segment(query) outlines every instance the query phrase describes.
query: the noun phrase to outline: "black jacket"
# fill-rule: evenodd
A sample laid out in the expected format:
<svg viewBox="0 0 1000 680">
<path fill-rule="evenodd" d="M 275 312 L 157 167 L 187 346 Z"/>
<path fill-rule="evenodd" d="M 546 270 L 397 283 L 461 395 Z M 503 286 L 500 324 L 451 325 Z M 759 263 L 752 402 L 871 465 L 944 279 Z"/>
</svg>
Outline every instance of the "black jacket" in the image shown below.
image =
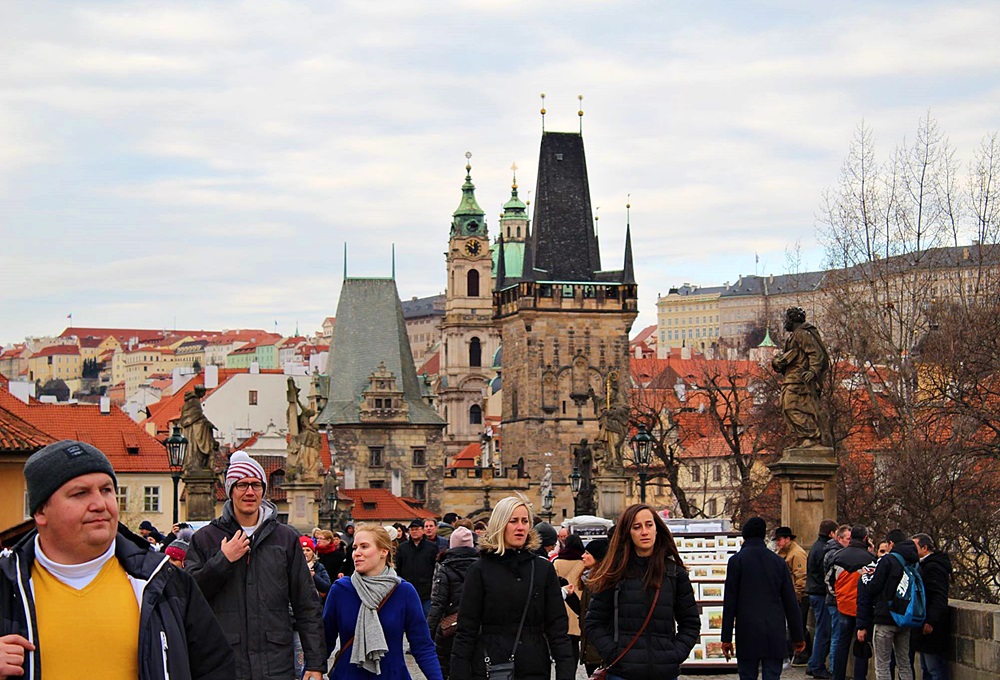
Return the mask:
<svg viewBox="0 0 1000 680">
<path fill-rule="evenodd" d="M 437 542 L 422 538 L 418 545 L 409 539 L 398 546 L 396 557 L 396 570 L 399 576 L 413 585 L 422 601 L 430 599 L 438 551 Z"/>
<path fill-rule="evenodd" d="M 350 555 L 348 555 L 343 544 L 341 544 L 338 549 L 325 554 L 321 554 L 317 551 L 317 558 L 326 570 L 332 583 L 338 579 L 340 574 L 347 576 L 354 572 L 353 562 Z"/>
<path fill-rule="evenodd" d="M 532 553 L 537 544 L 537 536 L 532 532 L 533 540 L 522 550 L 506 550 L 502 556 L 491 550 L 483 551 L 480 559 L 471 565 L 467 571 L 458 618 L 458 629 L 454 638 L 450 674 L 451 680 L 467 680 L 487 677 L 484 659 L 488 656 L 492 663 L 507 662 L 510 656 L 525 603 L 529 603 L 520 643 L 515 653 L 515 677 L 519 680 L 550 680 L 552 659 L 556 660 L 555 680 L 572 680 L 575 676 L 575 661 L 567 633 L 568 621 L 557 575 L 552 564 Z M 529 596 L 528 586 L 532 561 L 535 566 L 534 583 Z"/>
<path fill-rule="evenodd" d="M 781 659 L 787 655 L 786 622 L 792 641 L 804 641 L 801 616 L 789 570 L 783 559 L 768 549 L 762 538 L 747 538 L 739 552 L 729 559 L 725 584 L 721 641 L 732 642 L 735 624 L 736 652 L 739 657 Z"/>
<path fill-rule="evenodd" d="M 927 614 L 926 621 L 933 629 L 930 634 L 924 635 L 920 629 L 914 631 L 913 643 L 916 650 L 939 655 L 945 655 L 948 649 L 950 626 L 950 612 L 948 603 L 950 582 L 952 570 L 950 559 L 945 552 L 934 552 L 920 561 L 920 571 L 926 591 Z"/>
<path fill-rule="evenodd" d="M 828 594 L 825 582 L 824 556 L 826 552 L 829 537 L 819 535 L 809 551 L 807 559 L 807 570 L 806 593 L 811 596 L 825 596 Z"/>
<path fill-rule="evenodd" d="M 261 508 L 268 516 L 251 537 L 249 553 L 236 562 L 230 562 L 221 551 L 222 538 L 231 538 L 241 528 L 233 514 L 231 501 L 226 501 L 221 518 L 217 518 L 194 534 L 185 561 L 185 568 L 194 577 L 215 613 L 236 656 L 237 675 L 241 678 L 278 678 L 285 680 L 294 675 L 293 642 L 293 626 L 300 634 L 306 670 L 327 672 L 327 658 L 319 598 L 301 548 L 298 532 L 286 525 L 277 523 L 275 506 L 266 500 Z"/>
<path fill-rule="evenodd" d="M 440 665 L 445 678 L 450 676 L 450 661 L 454 638 L 441 635 L 439 628 L 440 621 L 444 616 L 457 612 L 462 599 L 463 589 L 467 571 L 479 558 L 479 552 L 473 547 L 457 547 L 440 553 L 431 596 L 431 605 L 427 619 L 431 636 L 434 641 Z"/>
<path fill-rule="evenodd" d="M 165 555 L 152 550 L 147 542 L 120 524 L 115 543 L 115 556 L 134 583 L 144 583 L 140 608 L 139 639 L 139 667 L 141 680 L 193 679 L 212 680 L 232 680 L 236 677 L 233 653 L 207 602 L 189 575 L 170 564 Z M 30 581 L 31 570 L 35 557 L 35 531 L 18 543 L 10 556 L 0 559 L 0 637 L 10 634 L 18 634 L 37 644 L 36 616 Z M 38 651 L 25 654 L 24 678 L 38 680 L 43 677 Z"/>
<path fill-rule="evenodd" d="M 611 668 L 610 673 L 631 680 L 677 677 L 680 666 L 698 640 L 700 629 L 700 618 L 691 583 L 686 571 L 669 561 L 652 617 L 643 634 L 621 660 Z M 645 590 L 643 579 L 648 567 L 648 559 L 636 558 L 626 574 L 626 578 L 616 586 L 592 594 L 585 619 L 586 637 L 597 649 L 604 663 L 611 663 L 632 640 L 639 630 L 649 611 L 655 591 Z"/>
<path fill-rule="evenodd" d="M 870 580 L 866 580 L 863 587 L 859 589 L 857 612 L 857 628 L 871 629 L 871 624 L 895 625 L 889 609 L 889 603 L 903 574 L 903 566 L 891 553 L 896 553 L 903 557 L 907 564 L 916 564 L 918 560 L 916 547 L 912 540 L 906 540 L 894 545 L 890 553 L 879 559 Z"/>
<path fill-rule="evenodd" d="M 837 555 L 844 547 L 834 538 L 827 541 L 825 545 L 822 560 L 824 575 L 824 584 L 826 588 L 826 605 L 836 605 L 835 591 L 830 577 L 834 561 Z"/>
</svg>

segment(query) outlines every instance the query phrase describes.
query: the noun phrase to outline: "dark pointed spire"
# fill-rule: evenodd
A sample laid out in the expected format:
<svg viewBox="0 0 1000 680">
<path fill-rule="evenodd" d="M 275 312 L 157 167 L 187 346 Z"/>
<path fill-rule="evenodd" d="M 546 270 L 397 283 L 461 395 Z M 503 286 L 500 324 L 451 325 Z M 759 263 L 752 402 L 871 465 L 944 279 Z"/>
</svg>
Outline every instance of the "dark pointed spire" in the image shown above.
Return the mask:
<svg viewBox="0 0 1000 680">
<path fill-rule="evenodd" d="M 501 290 L 505 287 L 506 279 L 505 247 L 503 235 L 501 232 L 497 244 L 497 263 L 494 288 L 496 290 Z"/>
<path fill-rule="evenodd" d="M 625 243 L 625 248 L 624 263 L 622 279 L 622 284 L 636 284 L 635 277 L 633 259 L 633 254 L 630 231 L 630 202 L 626 205 L 627 211 L 627 225 Z"/>
<path fill-rule="evenodd" d="M 534 252 L 529 225 L 526 232 L 526 238 L 524 244 L 524 249 L 522 261 L 522 265 L 521 280 L 526 281 L 535 281 L 534 266 Z"/>
</svg>

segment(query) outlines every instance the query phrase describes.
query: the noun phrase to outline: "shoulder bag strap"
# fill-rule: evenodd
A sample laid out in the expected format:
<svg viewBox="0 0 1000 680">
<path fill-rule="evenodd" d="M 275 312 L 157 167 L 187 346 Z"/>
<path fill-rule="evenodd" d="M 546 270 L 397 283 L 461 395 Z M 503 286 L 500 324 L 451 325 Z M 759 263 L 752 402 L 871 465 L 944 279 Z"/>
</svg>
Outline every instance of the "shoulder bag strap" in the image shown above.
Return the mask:
<svg viewBox="0 0 1000 680">
<path fill-rule="evenodd" d="M 335 666 L 339 659 L 346 649 L 352 645 L 354 638 L 353 634 L 342 646 L 334 658 L 334 664 Z M 381 610 L 381 609 L 392 595 L 398 586 L 398 582 L 380 602 L 375 612 Z"/>
<path fill-rule="evenodd" d="M 643 623 L 638 631 L 626 647 L 611 664 L 604 668 L 610 668 L 619 662 L 624 657 L 634 644 L 643 634 L 651 618 L 660 595 L 660 589 L 658 586 L 654 594 L 650 608 Z"/>
<path fill-rule="evenodd" d="M 538 557 L 532 557 L 527 598 L 515 639 L 513 648 L 509 660 L 513 661 L 518 646 L 527 612 L 529 608 L 532 596 L 534 576 L 535 574 L 535 563 Z"/>
</svg>

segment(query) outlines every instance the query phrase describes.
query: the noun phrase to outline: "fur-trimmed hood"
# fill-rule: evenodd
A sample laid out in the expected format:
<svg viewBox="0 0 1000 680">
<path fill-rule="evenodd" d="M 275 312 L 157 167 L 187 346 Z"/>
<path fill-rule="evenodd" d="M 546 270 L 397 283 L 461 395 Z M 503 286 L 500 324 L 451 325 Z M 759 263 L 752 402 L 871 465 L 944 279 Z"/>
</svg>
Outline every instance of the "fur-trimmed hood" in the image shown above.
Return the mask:
<svg viewBox="0 0 1000 680">
<path fill-rule="evenodd" d="M 530 552 L 536 552 L 541 546 L 541 538 L 535 529 L 531 529 L 528 535 L 525 547 L 524 549 Z M 494 553 L 499 553 L 499 546 L 485 537 L 480 540 L 479 549 L 481 554 Z"/>
</svg>

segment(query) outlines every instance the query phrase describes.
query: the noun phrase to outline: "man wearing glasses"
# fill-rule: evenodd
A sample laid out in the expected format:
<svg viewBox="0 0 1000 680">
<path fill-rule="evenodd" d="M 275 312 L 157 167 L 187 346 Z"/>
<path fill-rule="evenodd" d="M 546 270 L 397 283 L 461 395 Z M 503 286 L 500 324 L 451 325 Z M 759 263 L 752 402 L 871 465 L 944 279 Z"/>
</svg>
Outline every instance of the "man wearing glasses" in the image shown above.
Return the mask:
<svg viewBox="0 0 1000 680">
<path fill-rule="evenodd" d="M 296 629 L 300 634 L 304 654 L 305 680 L 321 680 L 326 668 L 326 652 L 320 605 L 295 529 L 277 522 L 276 506 L 264 499 L 266 481 L 263 467 L 243 451 L 231 455 L 224 486 L 229 499 L 225 504 L 222 515 L 194 534 L 184 563 L 210 603 L 236 654 L 236 677 L 253 679 L 290 678 L 294 676 L 293 641 L 293 613 Z"/>
</svg>

